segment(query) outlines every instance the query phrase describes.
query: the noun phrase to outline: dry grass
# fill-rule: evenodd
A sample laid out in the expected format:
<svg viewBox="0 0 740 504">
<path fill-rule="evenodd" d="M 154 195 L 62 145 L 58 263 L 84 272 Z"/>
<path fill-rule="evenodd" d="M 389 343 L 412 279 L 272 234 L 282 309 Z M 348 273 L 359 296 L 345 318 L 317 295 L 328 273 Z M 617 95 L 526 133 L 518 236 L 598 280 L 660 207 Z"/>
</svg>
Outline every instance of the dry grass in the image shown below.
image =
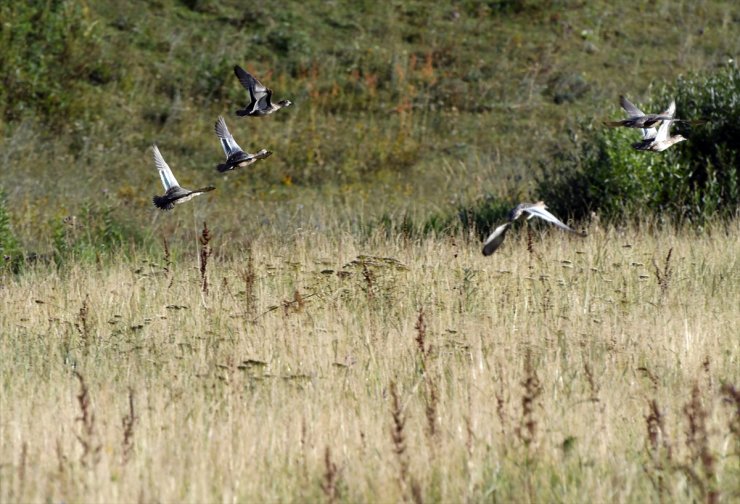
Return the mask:
<svg viewBox="0 0 740 504">
<path fill-rule="evenodd" d="M 559 233 L 533 234 L 527 253 L 527 233 L 517 233 L 491 258 L 480 257 L 478 245 L 458 237 L 417 242 L 376 238 L 363 243 L 346 234 L 298 234 L 287 244 L 259 235 L 239 252 L 232 241 L 227 254 L 216 232 L 209 237 L 208 290 L 204 291 L 198 243 L 164 259 L 72 267 L 62 274 L 42 267 L 16 278 L 4 277 L 0 289 L 0 383 L 0 502 L 185 502 L 312 501 L 449 502 L 469 500 L 599 502 L 700 500 L 728 502 L 737 498 L 740 475 L 736 389 L 740 383 L 738 340 L 740 284 L 740 226 L 714 226 L 699 236 L 690 231 L 593 230 L 585 241 Z"/>
</svg>

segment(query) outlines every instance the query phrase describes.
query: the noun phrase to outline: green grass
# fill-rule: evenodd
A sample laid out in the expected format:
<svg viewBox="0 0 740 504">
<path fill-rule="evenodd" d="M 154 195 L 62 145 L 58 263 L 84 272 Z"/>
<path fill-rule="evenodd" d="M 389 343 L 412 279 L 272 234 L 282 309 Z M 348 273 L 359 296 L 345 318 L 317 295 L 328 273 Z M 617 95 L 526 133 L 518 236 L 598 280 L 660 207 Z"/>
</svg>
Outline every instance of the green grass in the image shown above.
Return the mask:
<svg viewBox="0 0 740 504">
<path fill-rule="evenodd" d="M 286 214 L 280 225 L 294 226 L 294 212 L 283 208 L 302 205 L 309 214 L 338 206 L 366 218 L 407 212 L 419 217 L 469 204 L 484 193 L 507 199 L 532 198 L 540 166 L 551 164 L 554 154 L 568 148 L 568 136 L 617 113 L 617 94 L 626 93 L 641 104 L 659 87 L 691 72 L 710 72 L 738 54 L 738 21 L 732 2 L 656 2 L 649 9 L 639 3 L 613 5 L 607 2 L 535 2 L 447 3 L 401 2 L 388 5 L 340 2 L 330 10 L 321 2 L 265 2 L 246 11 L 237 2 L 155 2 L 146 7 L 68 2 L 4 6 L 2 66 L 16 70 L 6 76 L 0 125 L 4 169 L 0 175 L 0 185 L 6 188 L 17 234 L 28 251 L 48 252 L 52 221 L 106 198 L 119 220 L 159 233 L 193 221 L 189 214 L 155 218 L 150 196 L 160 190 L 147 147 L 156 141 L 183 185 L 213 183 L 219 187 L 197 210 L 237 235 L 246 222 Z M 266 119 L 239 119 L 232 114 L 246 96 L 231 72 L 236 62 L 254 72 L 281 97 L 290 97 L 296 106 Z M 237 140 L 249 151 L 267 147 L 276 154 L 247 172 L 221 176 L 213 170 L 222 155 L 212 131 L 217 114 L 224 114 Z"/>
</svg>

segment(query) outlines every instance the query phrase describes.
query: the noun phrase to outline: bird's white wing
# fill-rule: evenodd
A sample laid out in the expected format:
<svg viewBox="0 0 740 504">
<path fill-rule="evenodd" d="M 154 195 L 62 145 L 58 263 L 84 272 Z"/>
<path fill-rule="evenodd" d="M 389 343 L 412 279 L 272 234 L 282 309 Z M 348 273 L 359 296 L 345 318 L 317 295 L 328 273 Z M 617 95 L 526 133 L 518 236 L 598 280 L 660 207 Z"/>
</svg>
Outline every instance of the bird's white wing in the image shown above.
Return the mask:
<svg viewBox="0 0 740 504">
<path fill-rule="evenodd" d="M 497 227 L 485 241 L 482 251 L 483 255 L 487 256 L 492 254 L 504 242 L 505 234 L 511 224 L 512 223 L 508 222 Z"/>
<path fill-rule="evenodd" d="M 653 127 L 649 128 L 642 128 L 643 140 L 651 140 L 655 138 L 657 134 L 657 129 Z"/>
<path fill-rule="evenodd" d="M 676 104 L 675 100 L 673 100 L 667 109 L 661 113 L 661 115 L 666 116 L 674 117 L 676 109 Z"/>
<path fill-rule="evenodd" d="M 170 168 L 164 160 L 156 144 L 155 143 L 152 147 L 154 161 L 157 168 L 164 187 L 166 192 L 171 188 L 179 185 Z"/>
<path fill-rule="evenodd" d="M 239 145 L 235 141 L 233 137 L 230 133 L 222 116 L 220 116 L 215 124 L 215 132 L 220 141 L 227 158 L 234 153 L 242 151 Z"/>
<path fill-rule="evenodd" d="M 673 121 L 667 120 L 661 121 L 661 123 L 654 138 L 656 142 L 661 142 L 667 140 L 669 136 L 670 130 L 671 125 Z M 672 118 L 674 117 L 676 109 L 676 104 L 674 99 L 669 106 L 662 114 L 663 115 Z"/>
<path fill-rule="evenodd" d="M 669 136 L 669 132 L 672 121 L 664 120 L 661 124 L 657 131 L 656 135 L 654 138 L 655 142 L 661 142 L 667 140 Z"/>
<path fill-rule="evenodd" d="M 555 225 L 560 228 L 570 232 L 577 233 L 574 229 L 565 224 L 547 210 L 545 208 L 537 207 L 531 207 L 524 210 L 526 212 L 531 216 L 538 217 L 551 223 Z"/>
<path fill-rule="evenodd" d="M 644 116 L 644 112 L 643 112 L 627 99 L 623 96 L 620 96 L 620 105 L 627 113 L 629 117 Z"/>
</svg>

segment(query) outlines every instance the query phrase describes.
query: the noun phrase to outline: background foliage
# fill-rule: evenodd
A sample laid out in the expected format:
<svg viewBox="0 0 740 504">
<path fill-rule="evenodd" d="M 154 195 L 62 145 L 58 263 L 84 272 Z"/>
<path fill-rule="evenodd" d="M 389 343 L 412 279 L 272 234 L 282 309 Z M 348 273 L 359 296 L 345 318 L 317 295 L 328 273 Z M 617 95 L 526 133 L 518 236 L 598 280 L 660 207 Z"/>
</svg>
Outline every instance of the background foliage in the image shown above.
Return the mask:
<svg viewBox="0 0 740 504">
<path fill-rule="evenodd" d="M 133 6 L 105 1 L 58 0 L 2 3 L 0 33 L 0 148 L 9 228 L 25 253 L 59 257 L 65 218 L 92 227 L 76 231 L 104 256 L 111 248 L 151 246 L 164 236 L 176 243 L 190 243 L 201 220 L 208 219 L 221 235 L 237 241 L 269 229 L 340 229 L 363 233 L 379 225 L 391 232 L 447 232 L 474 227 L 479 235 L 501 218 L 507 206 L 522 200 L 544 198 L 561 217 L 579 219 L 593 212 L 615 219 L 653 212 L 692 220 L 712 214 L 733 215 L 737 208 L 737 142 L 739 18 L 733 2 L 654 2 L 649 8 L 638 2 L 435 2 L 332 2 L 261 2 L 245 10 L 241 2 L 161 0 Z M 635 132 L 601 129 L 603 119 L 620 116 L 617 95 L 626 94 L 646 108 L 661 107 L 674 96 L 681 116 L 710 118 L 710 124 L 684 131 L 690 140 L 658 156 L 628 149 Z M 183 186 L 213 183 L 219 190 L 177 211 L 159 215 L 150 203 L 152 194 L 161 191 L 148 149 L 156 141 Z M 296 106 L 266 119 L 238 118 L 232 113 L 246 98 L 231 69 L 238 62 L 274 89 L 277 98 L 289 97 Z M 248 150 L 269 149 L 276 154 L 245 172 L 220 175 L 214 169 L 222 154 L 212 130 L 217 115 L 224 115 L 238 142 Z M 90 220 L 90 210 L 116 224 L 120 237 L 113 240 Z"/>
<path fill-rule="evenodd" d="M 675 98 L 682 117 L 707 119 L 709 123 L 696 126 L 677 122 L 672 134 L 681 134 L 690 139 L 659 155 L 631 150 L 630 144 L 639 138 L 639 131 L 612 131 L 599 128 L 586 131 L 583 140 L 573 133 L 573 151 L 559 153 L 554 164 L 545 169 L 537 190 L 559 214 L 570 212 L 577 218 L 585 217 L 592 210 L 613 218 L 650 215 L 662 215 L 699 222 L 714 215 L 734 216 L 740 203 L 740 72 L 736 67 L 730 67 L 707 76 L 694 76 L 678 79 L 677 83 L 657 91 L 654 99 L 641 107 L 645 110 L 659 110 Z"/>
</svg>

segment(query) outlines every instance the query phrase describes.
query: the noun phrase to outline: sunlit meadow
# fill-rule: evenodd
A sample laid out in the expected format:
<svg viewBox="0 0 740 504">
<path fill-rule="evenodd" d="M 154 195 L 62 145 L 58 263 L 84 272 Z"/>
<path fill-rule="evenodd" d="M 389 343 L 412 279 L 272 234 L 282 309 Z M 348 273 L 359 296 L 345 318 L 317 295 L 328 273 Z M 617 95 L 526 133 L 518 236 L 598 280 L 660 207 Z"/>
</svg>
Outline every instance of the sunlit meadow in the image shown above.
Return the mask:
<svg viewBox="0 0 740 504">
<path fill-rule="evenodd" d="M 0 502 L 641 502 L 733 502 L 740 499 L 740 230 L 738 219 L 740 139 L 740 17 L 735 1 L 667 1 L 637 2 L 518 0 L 488 1 L 308 1 L 160 0 L 134 3 L 63 0 L 48 2 L 0 2 Z M 676 98 L 680 114 L 709 120 L 697 129 L 678 124 L 689 140 L 658 156 L 630 150 L 637 131 L 605 130 L 602 120 L 620 117 L 619 94 L 652 111 Z M 536 220 L 514 224 L 502 248 L 489 258 L 481 256 L 481 239 L 514 203 L 540 198 L 587 237 L 571 236 Z M 165 213 L 154 209 L 151 197 L 163 193 L 149 150 L 156 142 L 183 187 L 214 185 L 218 189 Z M 266 118 L 237 118 L 247 96 L 232 73 L 238 63 L 295 105 Z M 212 127 L 220 114 L 244 150 L 270 149 L 274 155 L 243 170 L 220 175 L 214 168 L 225 159 Z"/>
<path fill-rule="evenodd" d="M 0 291 L 2 375 L 0 439 L 0 501 L 96 502 L 399 501 L 503 501 L 630 502 L 690 500 L 730 501 L 738 496 L 739 407 L 738 312 L 740 239 L 737 225 L 716 225 L 699 234 L 690 230 L 657 232 L 649 226 L 619 230 L 591 225 L 587 240 L 523 225 L 494 257 L 481 257 L 476 239 L 460 236 L 420 241 L 385 234 L 361 241 L 342 233 L 295 232 L 284 245 L 259 236 L 225 254 L 214 231 L 194 228 L 200 238 L 174 262 L 168 246 L 156 260 L 137 259 L 73 267 L 63 273 L 41 266 L 16 279 L 6 279 Z"/>
</svg>

